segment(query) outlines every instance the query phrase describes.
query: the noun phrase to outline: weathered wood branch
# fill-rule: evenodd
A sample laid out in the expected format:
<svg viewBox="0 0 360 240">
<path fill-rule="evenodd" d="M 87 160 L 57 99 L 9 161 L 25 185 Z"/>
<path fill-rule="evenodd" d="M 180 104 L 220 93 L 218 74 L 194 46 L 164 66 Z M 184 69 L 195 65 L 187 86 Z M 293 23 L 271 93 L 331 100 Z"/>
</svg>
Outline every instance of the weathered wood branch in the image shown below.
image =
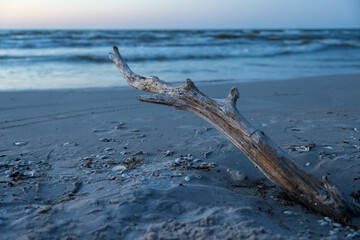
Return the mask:
<svg viewBox="0 0 360 240">
<path fill-rule="evenodd" d="M 285 152 L 260 130 L 255 127 L 246 120 L 239 112 L 236 107 L 236 102 L 239 97 L 238 91 L 236 87 L 232 88 L 228 96 L 224 99 L 213 99 L 200 92 L 193 82 L 189 78 L 183 86 L 174 86 L 158 79 L 157 77 L 142 77 L 132 72 L 121 56 L 116 46 L 114 46 L 115 57 L 111 52 L 108 57 L 113 61 L 120 72 L 130 86 L 134 88 L 157 94 L 146 96 L 139 96 L 137 100 L 141 101 L 172 106 L 174 108 L 191 112 L 206 120 L 223 134 L 249 158 L 268 178 L 282 189 L 293 199 L 311 209 L 317 212 L 330 217 L 345 224 L 352 224 L 352 220 L 360 215 L 358 208 L 342 196 L 337 188 L 329 183 L 327 177 L 323 177 L 322 182 L 307 173 L 293 161 L 291 157 Z"/>
</svg>

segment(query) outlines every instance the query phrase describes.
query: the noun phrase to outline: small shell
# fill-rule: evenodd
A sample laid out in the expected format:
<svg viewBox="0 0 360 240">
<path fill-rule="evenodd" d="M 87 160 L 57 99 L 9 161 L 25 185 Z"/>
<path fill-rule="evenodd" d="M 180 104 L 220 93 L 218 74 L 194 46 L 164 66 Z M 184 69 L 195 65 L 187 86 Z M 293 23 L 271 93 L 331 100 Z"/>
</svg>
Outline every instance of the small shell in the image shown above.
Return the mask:
<svg viewBox="0 0 360 240">
<path fill-rule="evenodd" d="M 181 160 L 182 159 L 178 158 L 174 161 L 176 164 L 180 164 Z"/>
<path fill-rule="evenodd" d="M 186 176 L 188 177 L 183 178 L 185 179 L 185 181 L 189 182 L 191 180 L 190 177 Z"/>
<path fill-rule="evenodd" d="M 30 177 L 34 177 L 35 175 L 34 171 L 26 171 L 22 174 L 25 176 Z"/>
<path fill-rule="evenodd" d="M 284 214 L 289 215 L 294 215 L 294 212 L 290 211 L 291 210 L 287 210 L 283 212 Z"/>
<path fill-rule="evenodd" d="M 345 236 L 348 238 L 352 238 L 358 235 L 358 233 L 354 232 L 356 233 L 350 233 Z"/>
<path fill-rule="evenodd" d="M 117 173 L 121 173 L 126 170 L 126 167 L 122 165 L 117 165 L 119 166 L 116 166 L 112 168 L 112 171 Z"/>
<path fill-rule="evenodd" d="M 124 173 L 122 175 L 123 178 L 129 178 L 130 176 L 128 174 Z"/>
<path fill-rule="evenodd" d="M 303 146 L 301 145 L 299 146 L 294 146 L 294 148 L 292 148 L 296 151 L 301 152 L 309 152 L 310 150 L 311 149 L 307 146 Z"/>
<path fill-rule="evenodd" d="M 114 149 L 110 147 L 108 147 L 103 150 L 106 152 L 113 151 Z"/>
<path fill-rule="evenodd" d="M 322 220 L 318 220 L 319 224 L 322 226 L 323 226 L 330 224 L 326 221 Z"/>
<path fill-rule="evenodd" d="M 309 162 L 307 162 L 306 165 L 308 167 L 312 164 Z"/>
<path fill-rule="evenodd" d="M 20 142 L 15 142 L 14 145 L 17 146 L 23 146 L 27 144 L 27 142 L 26 142 L 18 141 Z"/>
<path fill-rule="evenodd" d="M 341 228 L 343 226 L 341 224 L 337 223 L 335 223 L 331 224 L 335 227 Z"/>
</svg>

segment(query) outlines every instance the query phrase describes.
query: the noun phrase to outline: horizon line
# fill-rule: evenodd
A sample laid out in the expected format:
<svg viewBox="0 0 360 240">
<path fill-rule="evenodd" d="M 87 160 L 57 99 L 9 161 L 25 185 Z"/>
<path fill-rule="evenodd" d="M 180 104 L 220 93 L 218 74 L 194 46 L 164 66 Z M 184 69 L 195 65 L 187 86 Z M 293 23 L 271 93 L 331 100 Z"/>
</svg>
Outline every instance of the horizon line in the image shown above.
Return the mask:
<svg viewBox="0 0 360 240">
<path fill-rule="evenodd" d="M 184 30 L 190 30 L 194 31 L 201 30 L 360 30 L 360 27 L 289 27 L 279 28 L 273 27 L 275 28 L 269 27 L 253 27 L 255 28 L 249 27 L 214 27 L 192 28 L 171 28 L 173 27 L 165 28 L 161 27 L 157 28 L 124 28 L 118 27 L 120 28 L 110 27 L 56 27 L 42 28 L 44 27 L 36 28 L 22 28 L 24 27 L 4 28 L 0 27 L 0 30 L 124 30 L 131 31 L 133 30 L 142 31 L 146 30 L 151 31 L 161 30 L 165 31 Z"/>
</svg>

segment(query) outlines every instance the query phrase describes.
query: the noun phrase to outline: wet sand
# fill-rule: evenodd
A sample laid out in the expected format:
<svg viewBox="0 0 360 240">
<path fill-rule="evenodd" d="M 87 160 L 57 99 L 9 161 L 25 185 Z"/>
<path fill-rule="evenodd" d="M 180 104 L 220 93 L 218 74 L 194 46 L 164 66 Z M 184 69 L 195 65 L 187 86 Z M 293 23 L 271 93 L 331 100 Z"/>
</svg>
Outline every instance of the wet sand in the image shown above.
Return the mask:
<svg viewBox="0 0 360 240">
<path fill-rule="evenodd" d="M 358 238 L 355 232 L 308 210 L 286 198 L 280 189 L 268 180 L 235 146 L 208 123 L 192 114 L 167 107 L 136 101 L 136 96 L 145 93 L 125 87 L 121 88 L 0 92 L 0 223 L 1 239 L 236 239 L 331 239 Z M 360 176 L 360 74 L 246 83 L 216 83 L 198 84 L 199 89 L 211 97 L 224 98 L 232 86 L 238 86 L 241 95 L 236 106 L 248 120 L 267 134 L 309 172 L 318 178 L 325 174 L 352 201 L 359 201 Z M 316 146 L 307 152 L 296 151 L 294 146 L 306 146 L 312 143 Z"/>
</svg>

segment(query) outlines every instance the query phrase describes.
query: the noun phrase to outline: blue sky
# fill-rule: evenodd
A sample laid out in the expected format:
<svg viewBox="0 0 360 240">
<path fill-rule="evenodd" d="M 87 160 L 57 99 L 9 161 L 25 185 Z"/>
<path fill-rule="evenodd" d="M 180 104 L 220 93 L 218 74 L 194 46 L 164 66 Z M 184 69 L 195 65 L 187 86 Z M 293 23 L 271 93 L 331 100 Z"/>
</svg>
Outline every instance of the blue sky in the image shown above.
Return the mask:
<svg viewBox="0 0 360 240">
<path fill-rule="evenodd" d="M 177 29 L 222 28 L 360 28 L 360 0 L 0 0 L 0 28 L 31 28 L 35 29 L 44 28 L 101 28 L 132 29 Z"/>
</svg>

